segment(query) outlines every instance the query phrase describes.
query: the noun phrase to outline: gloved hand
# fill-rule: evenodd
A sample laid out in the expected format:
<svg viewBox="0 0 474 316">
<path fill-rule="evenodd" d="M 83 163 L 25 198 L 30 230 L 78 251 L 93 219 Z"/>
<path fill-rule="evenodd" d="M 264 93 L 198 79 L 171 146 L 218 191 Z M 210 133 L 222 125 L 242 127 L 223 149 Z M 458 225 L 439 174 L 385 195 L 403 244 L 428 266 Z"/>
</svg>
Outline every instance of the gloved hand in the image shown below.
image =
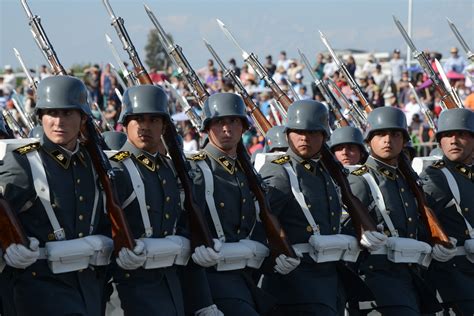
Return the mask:
<svg viewBox="0 0 474 316">
<path fill-rule="evenodd" d="M 387 241 L 388 237 L 384 234 L 380 232 L 374 231 L 365 231 L 362 235 L 360 242 L 362 246 L 366 248 L 370 251 L 374 251 L 379 249 L 385 245 Z"/>
<path fill-rule="evenodd" d="M 451 237 L 449 239 L 454 246 L 451 250 L 439 244 L 435 244 L 432 248 L 432 258 L 438 261 L 442 262 L 446 262 L 450 260 L 455 256 L 457 251 L 456 249 L 456 245 L 457 241 L 455 238 Z"/>
<path fill-rule="evenodd" d="M 30 244 L 28 248 L 20 244 L 11 244 L 6 250 L 4 257 L 5 263 L 10 266 L 19 269 L 25 269 L 31 265 L 36 262 L 40 254 L 39 249 L 39 241 L 33 237 L 29 237 Z"/>
<path fill-rule="evenodd" d="M 295 269 L 300 263 L 300 258 L 302 257 L 302 253 L 298 251 L 295 249 L 296 254 L 297 258 L 286 257 L 288 256 L 281 254 L 276 258 L 275 263 L 274 270 L 279 273 L 283 275 L 285 275 L 289 273 Z"/>
<path fill-rule="evenodd" d="M 215 304 L 206 307 L 199 310 L 194 313 L 197 316 L 224 316 L 224 313 L 219 310 Z"/>
<path fill-rule="evenodd" d="M 192 256 L 193 261 L 197 264 L 203 267 L 210 267 L 216 265 L 220 257 L 219 252 L 222 246 L 221 241 L 217 239 L 213 239 L 214 243 L 214 247 L 210 248 L 203 245 L 196 247 Z"/>
<path fill-rule="evenodd" d="M 144 264 L 146 260 L 146 256 L 145 245 L 142 240 L 135 240 L 136 244 L 133 251 L 129 249 L 124 247 L 120 250 L 116 261 L 119 267 L 125 270 L 134 270 L 140 267 Z"/>
</svg>

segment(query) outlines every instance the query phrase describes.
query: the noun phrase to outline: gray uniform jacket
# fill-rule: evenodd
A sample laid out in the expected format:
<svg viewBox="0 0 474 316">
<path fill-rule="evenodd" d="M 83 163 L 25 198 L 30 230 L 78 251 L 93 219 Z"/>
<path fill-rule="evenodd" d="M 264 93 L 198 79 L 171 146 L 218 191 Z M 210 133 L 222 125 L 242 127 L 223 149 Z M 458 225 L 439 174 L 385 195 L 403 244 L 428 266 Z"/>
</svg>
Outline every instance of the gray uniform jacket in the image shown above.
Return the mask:
<svg viewBox="0 0 474 316">
<path fill-rule="evenodd" d="M 291 244 L 307 243 L 313 232 L 300 206 L 293 195 L 288 175 L 284 168 L 283 164 L 290 164 L 296 173 L 301 191 L 305 197 L 305 201 L 322 235 L 338 234 L 341 212 L 341 206 L 336 188 L 327 172 L 319 161 L 309 160 L 303 160 L 289 149 L 285 155 L 266 164 L 261 168 L 260 173 L 269 187 L 268 196 L 272 212 L 276 215 L 287 235 Z M 305 253 L 300 265 L 293 271 L 287 275 L 281 275 L 276 273 L 266 274 L 264 278 L 263 288 L 276 297 L 279 304 L 325 304 L 337 311 L 337 297 L 340 293 L 340 280 L 336 268 L 336 263 L 316 263 Z"/>
<path fill-rule="evenodd" d="M 443 156 L 443 159 L 436 162 L 427 168 L 421 175 L 424 184 L 423 188 L 427 195 L 428 202 L 436 214 L 448 236 L 453 237 L 457 239 L 457 246 L 463 246 L 466 240 L 470 238 L 464 218 L 457 211 L 454 205 L 447 207 L 446 205 L 453 199 L 453 195 L 446 178 L 441 169 L 446 168 L 451 172 L 457 184 L 460 194 L 460 206 L 463 214 L 472 227 L 474 224 L 474 170 L 472 166 L 453 162 Z M 457 256 L 447 262 L 440 262 L 433 260 L 427 275 L 427 279 L 439 292 L 444 302 L 467 300 L 474 300 L 474 264 L 467 260 L 465 256 Z"/>
<path fill-rule="evenodd" d="M 110 227 L 103 209 L 102 195 L 100 194 L 93 227 L 90 233 L 90 225 L 94 202 L 94 187 L 99 185 L 98 180 L 93 178 L 92 163 L 86 149 L 79 144 L 79 150 L 71 156 L 62 148 L 44 136 L 39 144 L 25 146 L 21 149 L 7 153 L 0 167 L 0 186 L 7 201 L 18 216 L 20 222 L 28 236 L 37 238 L 42 248 L 46 242 L 54 240 L 53 229 L 34 188 L 30 165 L 25 154 L 33 150 L 38 151 L 44 166 L 49 186 L 51 204 L 61 227 L 65 230 L 66 239 L 73 239 L 91 234 L 110 235 Z M 19 315 L 62 315 L 66 314 L 99 315 L 101 310 L 101 301 L 105 275 L 103 268 L 87 269 L 82 271 L 57 274 L 51 273 L 46 260 L 40 260 L 24 270 L 7 267 L 1 275 L 11 281 L 11 298 L 3 303 L 14 305 Z"/>
</svg>

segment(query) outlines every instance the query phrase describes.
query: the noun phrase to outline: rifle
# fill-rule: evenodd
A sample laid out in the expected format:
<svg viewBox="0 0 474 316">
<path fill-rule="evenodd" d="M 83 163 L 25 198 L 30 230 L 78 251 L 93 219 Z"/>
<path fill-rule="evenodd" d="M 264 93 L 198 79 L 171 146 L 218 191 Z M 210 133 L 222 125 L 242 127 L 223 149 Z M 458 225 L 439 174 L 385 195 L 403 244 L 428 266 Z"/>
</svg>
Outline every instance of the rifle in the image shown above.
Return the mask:
<svg viewBox="0 0 474 316">
<path fill-rule="evenodd" d="M 13 48 L 15 55 L 21 66 L 25 74 L 30 85 L 31 90 L 32 88 L 36 93 L 37 87 L 37 83 L 33 78 L 30 72 L 26 66 L 19 52 L 16 48 Z"/>
<path fill-rule="evenodd" d="M 347 209 L 351 216 L 360 241 L 363 231 L 377 231 L 376 226 L 373 220 L 369 215 L 368 209 L 362 203 L 359 199 L 352 194 L 346 174 L 343 170 L 345 170 L 341 163 L 336 159 L 326 143 L 323 143 L 320 153 L 322 162 L 331 176 L 340 188 L 343 202 L 347 207 Z M 278 101 L 284 108 L 287 111 L 292 102 L 290 99 L 276 84 L 270 86 L 275 95 L 279 95 Z M 249 56 L 246 52 L 240 48 L 240 46 L 230 32 L 225 27 L 221 26 L 222 29 L 228 38 L 238 47 L 243 51 L 243 56 Z M 262 67 L 259 71 L 261 71 L 263 77 L 270 77 L 266 69 Z"/>
<path fill-rule="evenodd" d="M 346 79 L 349 85 L 356 95 L 360 101 L 363 107 L 366 112 L 371 112 L 372 108 L 361 89 L 357 82 L 353 79 L 343 62 L 341 61 L 332 48 L 324 34 L 319 30 L 321 40 L 328 50 L 333 59 L 339 68 L 339 69 Z"/>
<path fill-rule="evenodd" d="M 178 143 L 178 135 L 171 120 L 165 126 L 165 131 L 163 137 L 167 146 L 168 153 L 172 159 L 185 194 L 184 208 L 188 211 L 191 234 L 191 241 L 193 248 L 203 244 L 208 247 L 213 247 L 214 245 L 210 231 L 203 214 L 196 203 L 193 195 L 192 182 L 189 175 L 189 170 Z M 105 6 L 113 22 L 112 23 L 121 39 L 124 48 L 128 53 L 131 60 L 134 65 L 135 76 L 141 85 L 147 84 L 153 85 L 152 80 L 142 64 L 124 25 L 124 21 L 121 17 L 117 18 L 114 13 L 108 1 L 109 0 L 103 0 Z"/>
<path fill-rule="evenodd" d="M 447 19 L 448 23 L 450 27 L 454 34 L 466 53 L 466 54 L 468 58 L 471 62 L 474 62 L 474 54 L 464 39 L 454 23 L 448 18 Z"/>
<path fill-rule="evenodd" d="M 420 107 L 431 129 L 436 132 L 437 128 L 434 122 L 432 113 L 426 105 L 422 101 L 419 97 L 412 83 L 409 83 L 409 87 L 416 100 Z"/>
<path fill-rule="evenodd" d="M 403 37 L 405 41 L 412 51 L 413 57 L 416 58 L 420 65 L 433 83 L 436 91 L 441 95 L 441 101 L 445 104 L 446 108 L 450 109 L 459 107 L 454 96 L 442 82 L 433 68 L 430 62 L 426 56 L 422 51 L 418 51 L 414 44 L 401 23 L 394 15 L 393 19 L 396 25 Z"/>
<path fill-rule="evenodd" d="M 12 244 L 19 244 L 29 247 L 29 241 L 24 230 L 19 221 L 18 218 L 11 208 L 7 201 L 6 201 L 2 195 L 0 198 L 0 246 L 4 254 L 8 247 Z"/>
<path fill-rule="evenodd" d="M 10 111 L 6 109 L 2 109 L 2 115 L 5 121 L 6 125 L 9 129 L 11 133 L 11 137 L 9 138 L 14 138 L 13 130 L 22 138 L 28 138 L 28 136 L 23 130 L 20 124 L 15 119 Z"/>
<path fill-rule="evenodd" d="M 439 74 L 446 88 L 453 97 L 456 103 L 459 108 L 464 108 L 463 104 L 456 91 L 451 85 L 443 68 L 439 61 L 436 59 L 434 59 Z"/>
<path fill-rule="evenodd" d="M 196 131 L 199 131 L 202 125 L 202 121 L 200 117 L 189 104 L 185 97 L 179 93 L 177 89 L 169 82 L 165 79 L 165 84 L 171 92 L 171 93 L 178 101 L 181 105 L 186 115 L 187 115 Z"/>
<path fill-rule="evenodd" d="M 124 90 L 127 86 L 129 87 L 138 84 L 138 82 L 133 73 L 129 72 L 127 68 L 121 59 L 119 55 L 117 50 L 114 45 L 111 38 L 106 33 L 105 35 L 106 41 L 121 71 L 127 81 L 128 85 L 126 85 L 123 81 L 119 75 L 118 78 L 122 81 L 121 83 Z"/>
<path fill-rule="evenodd" d="M 96 170 L 106 196 L 106 201 L 107 213 L 111 222 L 112 228 L 112 235 L 116 254 L 123 246 L 132 250 L 135 246 L 135 242 L 132 236 L 128 223 L 120 206 L 116 189 L 115 178 L 115 174 L 106 155 L 102 150 L 101 146 L 107 148 L 102 136 L 98 133 L 92 117 L 89 115 L 85 125 L 86 140 L 84 145 L 90 156 Z M 66 71 L 59 61 L 59 60 L 41 25 L 39 17 L 32 14 L 25 0 L 22 1 L 23 6 L 30 20 L 33 36 L 39 47 L 44 51 L 48 61 L 55 75 L 67 75 Z"/>
</svg>

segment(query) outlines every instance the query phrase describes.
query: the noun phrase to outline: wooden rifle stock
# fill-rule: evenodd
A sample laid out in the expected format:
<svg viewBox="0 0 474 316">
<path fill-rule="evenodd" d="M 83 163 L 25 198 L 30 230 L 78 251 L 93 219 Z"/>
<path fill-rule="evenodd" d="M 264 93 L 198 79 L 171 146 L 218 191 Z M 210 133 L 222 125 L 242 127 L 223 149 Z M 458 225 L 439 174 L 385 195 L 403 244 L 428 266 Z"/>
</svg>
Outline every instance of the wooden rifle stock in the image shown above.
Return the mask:
<svg viewBox="0 0 474 316">
<path fill-rule="evenodd" d="M 262 133 L 263 134 L 264 134 L 269 131 L 268 130 L 272 128 L 272 124 L 268 121 L 260 110 L 255 104 L 249 95 L 245 96 L 241 94 L 247 109 L 254 120 L 256 122 L 257 126 Z"/>
<path fill-rule="evenodd" d="M 455 100 L 451 93 L 447 92 L 441 87 L 439 83 L 433 81 L 435 89 L 440 95 L 441 96 L 441 100 L 445 105 L 447 109 L 454 109 L 459 108 L 456 101 Z"/>
<path fill-rule="evenodd" d="M 29 241 L 24 230 L 19 221 L 18 218 L 11 208 L 7 201 L 2 197 L 0 197 L 0 246 L 4 253 L 8 247 L 12 244 L 20 244 L 29 247 Z"/>
</svg>

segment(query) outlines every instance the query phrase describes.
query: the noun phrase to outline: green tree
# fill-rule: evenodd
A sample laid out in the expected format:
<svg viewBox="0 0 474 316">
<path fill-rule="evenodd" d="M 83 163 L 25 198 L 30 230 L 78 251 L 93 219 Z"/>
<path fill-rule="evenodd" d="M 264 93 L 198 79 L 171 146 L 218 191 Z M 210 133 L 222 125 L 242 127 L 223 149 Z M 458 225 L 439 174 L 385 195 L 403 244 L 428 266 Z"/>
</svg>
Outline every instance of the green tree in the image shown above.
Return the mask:
<svg viewBox="0 0 474 316">
<path fill-rule="evenodd" d="M 146 55 L 146 59 L 145 61 L 148 67 L 151 68 L 155 67 L 158 70 L 163 70 L 165 71 L 172 62 L 167 53 L 161 42 L 160 42 L 158 34 L 156 30 L 152 29 L 148 35 L 148 39 L 147 43 L 145 47 Z M 169 34 L 166 35 L 171 43 L 172 41 L 172 36 Z"/>
</svg>

